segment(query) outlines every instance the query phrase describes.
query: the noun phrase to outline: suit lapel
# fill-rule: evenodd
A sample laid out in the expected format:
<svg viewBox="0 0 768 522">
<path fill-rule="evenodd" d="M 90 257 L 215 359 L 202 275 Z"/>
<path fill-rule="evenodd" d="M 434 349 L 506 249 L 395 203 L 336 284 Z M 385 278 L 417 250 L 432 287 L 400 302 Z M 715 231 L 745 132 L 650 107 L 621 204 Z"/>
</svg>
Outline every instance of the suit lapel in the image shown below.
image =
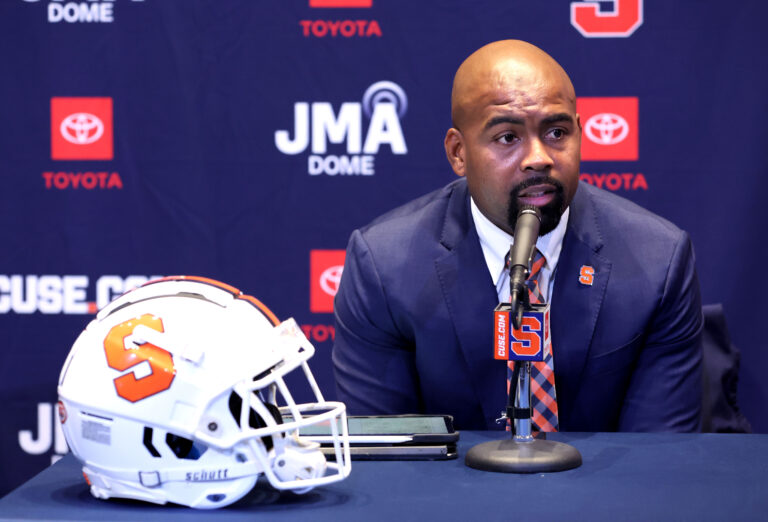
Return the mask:
<svg viewBox="0 0 768 522">
<path fill-rule="evenodd" d="M 453 192 L 447 208 L 441 242 L 446 249 L 446 253 L 435 260 L 435 266 L 446 303 L 464 359 L 467 365 L 477 402 L 481 404 L 484 420 L 496 418 L 505 406 L 506 402 L 505 394 L 506 366 L 493 358 L 492 325 L 492 312 L 498 301 L 495 288 L 488 270 L 470 212 L 466 184 L 461 182 Z"/>
<path fill-rule="evenodd" d="M 552 311 L 551 322 L 557 393 L 562 425 L 567 429 L 568 422 L 567 415 L 572 410 L 581 382 L 581 377 L 588 354 L 610 275 L 611 263 L 598 253 L 603 245 L 598 220 L 588 189 L 581 185 L 571 204 L 571 213 L 556 273 L 552 299 Z M 593 272 L 591 280 L 588 276 L 589 271 Z M 584 274 L 581 267 L 587 267 Z"/>
</svg>

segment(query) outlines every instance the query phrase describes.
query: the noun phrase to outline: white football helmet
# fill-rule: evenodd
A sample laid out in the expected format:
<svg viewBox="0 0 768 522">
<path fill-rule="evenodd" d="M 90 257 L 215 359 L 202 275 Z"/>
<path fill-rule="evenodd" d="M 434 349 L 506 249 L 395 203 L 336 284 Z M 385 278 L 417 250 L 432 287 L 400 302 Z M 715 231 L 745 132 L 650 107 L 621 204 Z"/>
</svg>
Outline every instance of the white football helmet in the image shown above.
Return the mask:
<svg viewBox="0 0 768 522">
<path fill-rule="evenodd" d="M 172 502 L 197 508 L 216 508 L 234 503 L 251 490 L 262 472 L 273 487 L 303 493 L 316 486 L 342 480 L 351 472 L 345 405 L 325 401 L 306 362 L 315 351 L 292 318 L 281 323 L 260 301 L 220 282 L 197 277 L 177 276 L 152 281 L 123 295 L 101 310 L 77 339 L 63 367 L 58 385 L 60 418 L 70 450 L 83 463 L 83 472 L 96 498 L 124 497 L 158 503 Z M 317 443 L 299 437 L 299 428 L 321 423 L 329 425 L 334 445 L 335 463 L 327 462 Z M 315 403 L 295 404 L 283 377 L 300 366 L 316 398 Z"/>
</svg>

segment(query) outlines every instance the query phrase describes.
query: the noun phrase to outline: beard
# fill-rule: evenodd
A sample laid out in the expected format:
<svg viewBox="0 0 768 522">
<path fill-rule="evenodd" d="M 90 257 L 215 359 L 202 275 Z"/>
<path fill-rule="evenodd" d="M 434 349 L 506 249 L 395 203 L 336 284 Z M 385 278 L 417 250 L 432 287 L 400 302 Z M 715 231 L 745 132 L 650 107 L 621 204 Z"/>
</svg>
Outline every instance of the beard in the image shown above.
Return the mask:
<svg viewBox="0 0 768 522">
<path fill-rule="evenodd" d="M 529 187 L 540 184 L 549 184 L 555 187 L 554 197 L 550 202 L 543 206 L 537 207 L 541 212 L 542 217 L 539 232 L 539 236 L 544 236 L 556 228 L 564 211 L 566 210 L 567 206 L 565 195 L 565 190 L 563 184 L 557 180 L 549 176 L 540 176 L 527 179 L 513 188 L 510 194 L 510 200 L 508 208 L 507 221 L 511 230 L 515 229 L 517 218 L 520 210 L 520 206 L 518 198 L 520 192 Z"/>
</svg>

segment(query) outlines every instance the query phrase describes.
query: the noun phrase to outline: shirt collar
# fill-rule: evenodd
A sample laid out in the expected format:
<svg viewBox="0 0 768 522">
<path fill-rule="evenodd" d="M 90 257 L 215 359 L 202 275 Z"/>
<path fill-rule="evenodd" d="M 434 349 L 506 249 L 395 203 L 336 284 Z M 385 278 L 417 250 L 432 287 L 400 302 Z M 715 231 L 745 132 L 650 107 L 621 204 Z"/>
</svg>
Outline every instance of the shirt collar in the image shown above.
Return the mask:
<svg viewBox="0 0 768 522">
<path fill-rule="evenodd" d="M 470 203 L 472 215 L 486 262 L 493 280 L 493 284 L 497 285 L 504 268 L 504 261 L 511 245 L 514 241 L 513 237 L 493 224 L 479 209 L 470 196 Z M 546 259 L 546 269 L 553 273 L 557 264 L 562 247 L 562 243 L 567 226 L 570 210 L 570 206 L 562 215 L 558 226 L 551 232 L 538 238 L 536 245 Z"/>
</svg>

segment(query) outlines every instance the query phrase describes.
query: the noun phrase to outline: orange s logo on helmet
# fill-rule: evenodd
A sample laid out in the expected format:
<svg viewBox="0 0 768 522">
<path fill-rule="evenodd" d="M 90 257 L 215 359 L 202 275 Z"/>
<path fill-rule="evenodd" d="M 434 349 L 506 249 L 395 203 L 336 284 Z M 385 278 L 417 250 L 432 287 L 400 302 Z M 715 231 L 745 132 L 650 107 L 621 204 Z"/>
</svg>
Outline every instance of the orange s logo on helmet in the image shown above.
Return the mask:
<svg viewBox="0 0 768 522">
<path fill-rule="evenodd" d="M 116 370 L 122 371 L 132 368 L 145 361 L 150 365 L 151 374 L 137 379 L 135 373 L 131 372 L 114 379 L 117 395 L 133 403 L 170 388 L 175 375 L 175 370 L 172 357 L 168 351 L 146 342 L 133 348 L 126 348 L 125 339 L 132 334 L 137 325 L 144 325 L 159 332 L 164 331 L 161 319 L 149 314 L 145 314 L 139 317 L 126 321 L 115 326 L 108 333 L 104 341 L 104 345 L 108 366 Z"/>
<path fill-rule="evenodd" d="M 588 285 L 590 286 L 593 284 L 595 271 L 593 267 L 584 265 L 580 270 L 579 282 L 584 285 Z"/>
</svg>

